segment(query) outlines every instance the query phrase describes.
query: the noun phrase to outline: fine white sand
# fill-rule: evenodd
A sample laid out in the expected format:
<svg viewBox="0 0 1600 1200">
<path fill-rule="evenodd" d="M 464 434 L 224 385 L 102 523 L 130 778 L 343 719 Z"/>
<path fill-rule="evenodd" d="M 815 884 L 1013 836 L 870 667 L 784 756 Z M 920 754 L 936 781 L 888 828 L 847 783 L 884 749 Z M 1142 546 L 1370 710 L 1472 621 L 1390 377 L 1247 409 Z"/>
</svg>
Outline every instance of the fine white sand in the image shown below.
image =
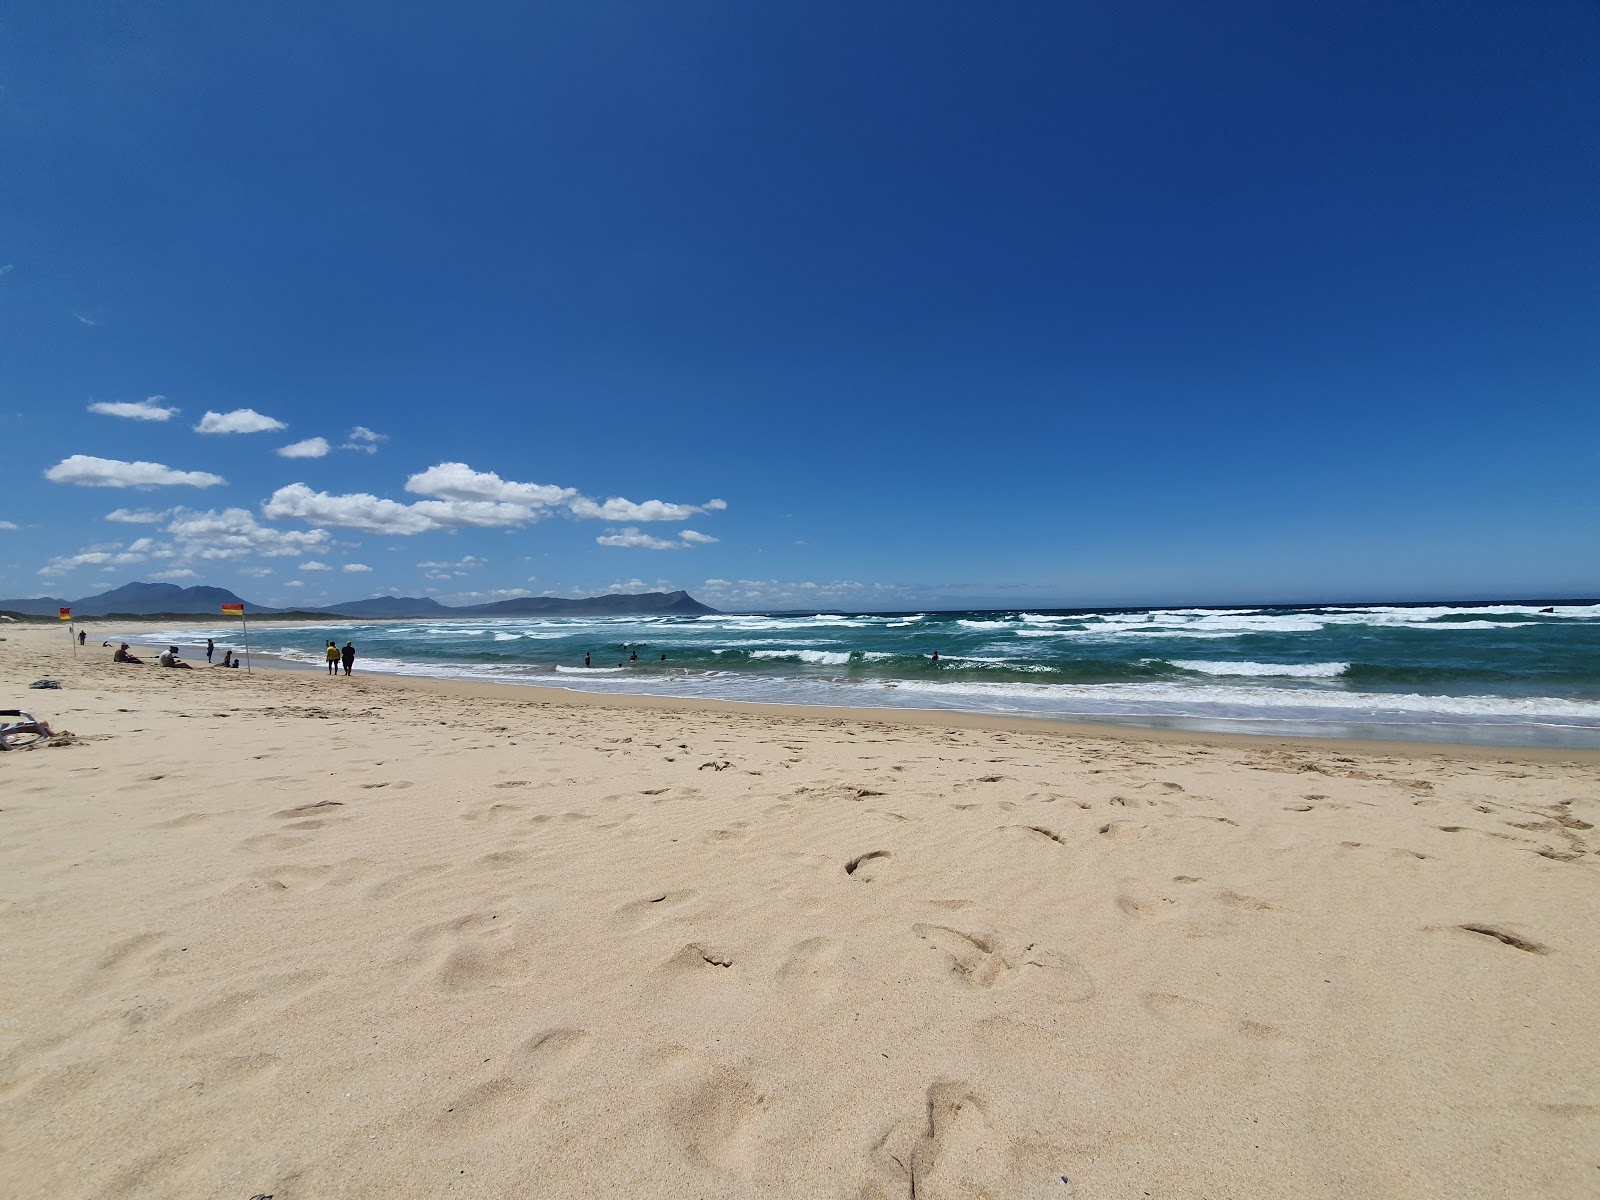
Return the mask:
<svg viewBox="0 0 1600 1200">
<path fill-rule="evenodd" d="M 985 1197 L 1594 1197 L 1600 1190 L 1600 758 L 1593 754 L 1168 737 L 980 720 L 644 701 L 303 672 L 118 667 L 93 643 L 75 663 L 58 628 L 7 626 L 0 648 L 0 707 L 22 706 L 76 735 L 59 745 L 0 756 L 0 1195 L 13 1198 L 254 1197 Z M 25 689 L 48 673 L 63 691 Z"/>
</svg>

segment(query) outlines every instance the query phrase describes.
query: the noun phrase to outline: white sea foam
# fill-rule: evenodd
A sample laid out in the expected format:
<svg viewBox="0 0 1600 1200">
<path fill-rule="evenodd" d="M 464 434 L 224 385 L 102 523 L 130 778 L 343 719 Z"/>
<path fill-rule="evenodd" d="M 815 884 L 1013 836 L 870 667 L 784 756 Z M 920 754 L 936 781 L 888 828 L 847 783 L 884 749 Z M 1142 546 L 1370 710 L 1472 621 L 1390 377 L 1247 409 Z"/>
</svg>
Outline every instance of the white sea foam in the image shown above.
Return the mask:
<svg viewBox="0 0 1600 1200">
<path fill-rule="evenodd" d="M 1383 715 L 1497 717 L 1543 720 L 1567 718 L 1600 723 L 1600 702 L 1547 697 L 1429 696 L 1414 694 L 1364 693 L 1336 690 L 1171 683 L 1069 684 L 1041 684 L 1010 682 L 900 680 L 900 691 L 1028 701 L 1027 708 L 1069 715 L 1116 707 L 1158 715 L 1205 715 L 1209 710 L 1270 712 L 1341 713 L 1351 718 Z"/>
<path fill-rule="evenodd" d="M 1235 662 L 1204 660 L 1173 660 L 1172 665 L 1187 670 L 1214 676 L 1239 677 L 1337 678 L 1350 666 L 1345 662 L 1333 662 L 1290 664 L 1278 664 L 1247 661 Z"/>
<path fill-rule="evenodd" d="M 629 668 L 619 667 L 581 667 L 556 665 L 555 672 L 565 675 L 577 675 L 606 674 L 613 675 L 626 673 Z"/>
<path fill-rule="evenodd" d="M 850 661 L 850 652 L 798 649 L 776 649 L 774 650 L 755 650 L 750 652 L 750 658 L 787 661 L 798 661 L 826 665 L 844 665 Z"/>
</svg>

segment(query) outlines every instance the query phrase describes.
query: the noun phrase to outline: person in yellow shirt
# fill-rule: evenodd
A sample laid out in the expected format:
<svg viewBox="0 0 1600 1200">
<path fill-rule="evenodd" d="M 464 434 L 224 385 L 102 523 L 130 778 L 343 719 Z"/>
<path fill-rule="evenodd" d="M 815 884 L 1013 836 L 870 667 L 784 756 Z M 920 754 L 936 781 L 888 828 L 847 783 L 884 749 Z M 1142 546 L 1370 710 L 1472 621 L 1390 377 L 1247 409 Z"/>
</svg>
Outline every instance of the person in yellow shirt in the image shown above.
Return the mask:
<svg viewBox="0 0 1600 1200">
<path fill-rule="evenodd" d="M 329 640 L 327 644 L 325 654 L 328 673 L 331 676 L 336 674 L 340 661 L 340 653 L 334 641 Z"/>
</svg>

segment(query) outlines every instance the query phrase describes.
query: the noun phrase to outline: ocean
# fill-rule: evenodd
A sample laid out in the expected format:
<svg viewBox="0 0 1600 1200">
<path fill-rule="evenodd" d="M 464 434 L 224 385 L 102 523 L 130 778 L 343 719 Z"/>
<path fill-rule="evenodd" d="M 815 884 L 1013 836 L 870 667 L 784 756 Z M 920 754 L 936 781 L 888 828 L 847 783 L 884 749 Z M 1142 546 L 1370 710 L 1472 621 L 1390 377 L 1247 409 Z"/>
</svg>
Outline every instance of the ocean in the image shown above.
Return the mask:
<svg viewBox="0 0 1600 1200">
<path fill-rule="evenodd" d="M 251 629 L 253 650 L 320 666 L 325 640 L 355 640 L 360 671 L 562 687 L 574 690 L 850 707 L 936 709 L 1194 730 L 1600 749 L 1600 603 L 1574 603 L 1547 610 L 1519 604 L 1003 611 L 573 619 L 513 618 L 256 624 Z M 159 636 L 191 645 L 210 636 L 221 646 L 240 646 L 237 622 L 177 626 Z"/>
</svg>

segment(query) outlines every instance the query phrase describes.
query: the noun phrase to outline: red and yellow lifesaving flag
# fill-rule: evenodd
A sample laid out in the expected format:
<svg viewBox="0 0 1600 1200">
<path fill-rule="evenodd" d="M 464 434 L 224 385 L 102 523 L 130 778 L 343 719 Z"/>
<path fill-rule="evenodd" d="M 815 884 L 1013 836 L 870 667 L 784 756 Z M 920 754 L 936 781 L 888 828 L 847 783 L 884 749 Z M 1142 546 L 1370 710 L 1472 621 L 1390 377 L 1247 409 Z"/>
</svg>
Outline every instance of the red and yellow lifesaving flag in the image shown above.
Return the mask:
<svg viewBox="0 0 1600 1200">
<path fill-rule="evenodd" d="M 221 605 L 221 613 L 224 615 L 237 616 L 243 617 L 244 613 L 244 605 L 241 603 L 225 604 Z"/>
<path fill-rule="evenodd" d="M 59 610 L 59 619 L 65 621 L 71 621 L 71 609 L 68 607 L 61 607 Z"/>
</svg>

